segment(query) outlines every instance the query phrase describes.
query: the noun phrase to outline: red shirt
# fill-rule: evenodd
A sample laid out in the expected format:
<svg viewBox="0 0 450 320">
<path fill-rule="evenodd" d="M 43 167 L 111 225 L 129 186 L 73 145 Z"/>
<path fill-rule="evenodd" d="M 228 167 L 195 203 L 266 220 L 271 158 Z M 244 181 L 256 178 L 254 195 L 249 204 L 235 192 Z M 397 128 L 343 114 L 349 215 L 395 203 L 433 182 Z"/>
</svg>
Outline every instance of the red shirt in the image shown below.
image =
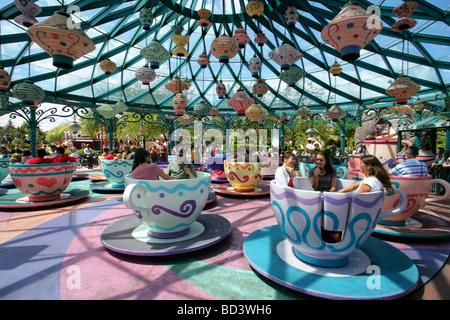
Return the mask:
<svg viewBox="0 0 450 320">
<path fill-rule="evenodd" d="M 46 164 L 53 163 L 53 158 L 43 158 L 35 157 L 37 158 L 29 159 L 27 163 L 28 164 Z"/>
<path fill-rule="evenodd" d="M 76 162 L 76 160 L 75 158 L 65 154 L 64 153 L 61 157 L 58 155 L 52 158 L 49 158 L 53 160 L 53 163 L 61 163 L 72 162 Z"/>
</svg>

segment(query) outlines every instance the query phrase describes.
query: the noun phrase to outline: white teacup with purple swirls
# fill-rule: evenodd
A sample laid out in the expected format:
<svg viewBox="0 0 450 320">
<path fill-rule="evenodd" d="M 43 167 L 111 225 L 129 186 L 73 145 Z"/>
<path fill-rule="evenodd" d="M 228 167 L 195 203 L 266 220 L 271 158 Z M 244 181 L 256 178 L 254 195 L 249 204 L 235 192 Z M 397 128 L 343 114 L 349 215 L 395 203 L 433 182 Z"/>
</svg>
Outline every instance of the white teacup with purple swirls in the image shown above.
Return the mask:
<svg viewBox="0 0 450 320">
<path fill-rule="evenodd" d="M 354 193 L 323 192 L 311 190 L 308 178 L 295 178 L 299 179 L 306 179 L 304 185 L 310 187 L 305 190 L 278 186 L 274 180 L 271 181 L 270 186 L 271 204 L 277 221 L 284 235 L 293 247 L 294 254 L 301 260 L 316 265 L 324 267 L 339 267 L 347 264 L 350 255 L 356 251 L 371 235 L 379 220 L 398 214 L 405 209 L 407 202 L 405 194 L 396 188 L 395 192 L 401 197 L 397 206 L 390 210 L 382 212 L 384 192 Z M 325 241 L 323 237 L 323 230 L 341 234 L 340 241 L 335 242 Z M 353 184 L 354 181 L 345 180 Z M 294 180 L 294 186 L 298 185 Z"/>
<path fill-rule="evenodd" d="M 203 209 L 209 194 L 211 178 L 210 173 L 198 172 L 196 178 L 188 179 L 160 180 L 143 180 L 135 179 L 129 174 L 124 177 L 127 185 L 123 195 L 123 200 L 127 208 L 132 209 L 136 216 L 146 228 L 149 235 L 156 238 L 177 238 L 189 233 L 189 228 L 196 220 L 201 213 Z"/>
</svg>

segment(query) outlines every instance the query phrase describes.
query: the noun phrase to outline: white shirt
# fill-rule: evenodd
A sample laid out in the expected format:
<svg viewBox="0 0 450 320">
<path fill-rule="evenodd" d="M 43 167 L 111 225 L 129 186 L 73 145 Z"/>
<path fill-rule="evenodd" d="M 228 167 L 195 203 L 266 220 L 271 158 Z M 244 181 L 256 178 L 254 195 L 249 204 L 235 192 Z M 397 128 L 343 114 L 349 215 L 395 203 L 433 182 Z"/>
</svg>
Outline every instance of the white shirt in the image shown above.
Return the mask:
<svg viewBox="0 0 450 320">
<path fill-rule="evenodd" d="M 92 154 L 93 153 L 92 149 L 88 148 L 85 148 L 84 151 L 85 154 Z"/>
<path fill-rule="evenodd" d="M 383 191 L 384 189 L 384 187 L 378 179 L 374 176 L 369 176 L 371 177 L 366 177 L 363 179 L 358 187 L 355 192 L 357 192 L 360 188 L 362 184 L 365 184 L 371 187 L 371 191 Z"/>
<path fill-rule="evenodd" d="M 289 174 L 283 166 L 281 166 L 277 168 L 275 172 L 275 180 L 277 185 L 282 186 L 287 186 L 291 178 Z"/>
</svg>

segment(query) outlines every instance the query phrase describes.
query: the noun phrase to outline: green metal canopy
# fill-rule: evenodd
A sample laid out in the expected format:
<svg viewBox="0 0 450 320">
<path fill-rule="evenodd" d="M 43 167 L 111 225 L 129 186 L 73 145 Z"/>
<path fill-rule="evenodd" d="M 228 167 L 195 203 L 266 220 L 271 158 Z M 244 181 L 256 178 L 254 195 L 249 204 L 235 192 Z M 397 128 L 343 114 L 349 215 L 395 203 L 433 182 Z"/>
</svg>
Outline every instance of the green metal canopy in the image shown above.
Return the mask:
<svg viewBox="0 0 450 320">
<path fill-rule="evenodd" d="M 11 76 L 13 85 L 29 79 L 46 91 L 45 102 L 65 104 L 70 103 L 91 107 L 107 103 L 115 104 L 120 98 L 132 109 L 154 112 L 173 113 L 172 103 L 173 95 L 164 85 L 176 76 L 190 81 L 191 86 L 186 92 L 188 101 L 187 110 L 192 110 L 203 98 L 209 105 L 218 107 L 223 114 L 236 114 L 227 102 L 238 88 L 242 88 L 259 104 L 273 114 L 283 112 L 294 112 L 304 103 L 311 110 L 327 108 L 336 103 L 343 107 L 394 101 L 385 91 L 405 67 L 409 77 L 422 88 L 416 97 L 442 97 L 448 93 L 450 81 L 450 20 L 448 0 L 417 0 L 418 6 L 412 17 L 418 22 L 416 27 L 402 33 L 394 32 L 391 27 L 397 19 L 391 10 L 403 2 L 399 0 L 357 0 L 365 10 L 374 5 L 379 7 L 383 24 L 382 32 L 362 50 L 360 58 L 352 62 L 340 61 L 340 53 L 321 39 L 320 32 L 341 10 L 348 1 L 262 0 L 265 7 L 264 13 L 255 20 L 244 11 L 248 1 L 240 0 L 227 1 L 221 0 L 137 0 L 133 1 L 119 0 L 98 1 L 94 0 L 39 0 L 35 2 L 43 11 L 35 18 L 42 22 L 63 6 L 71 9 L 73 19 L 95 43 L 95 50 L 75 61 L 72 69 L 61 69 L 53 66 L 51 57 L 40 47 L 31 41 L 26 32 L 27 28 L 13 20 L 21 13 L 12 0 L 0 0 L 0 26 L 1 64 Z M 182 25 L 189 42 L 186 46 L 190 56 L 181 58 L 173 56 L 156 70 L 157 78 L 148 86 L 142 86 L 135 75 L 135 71 L 146 63 L 139 51 L 156 37 L 170 53 L 175 46 L 171 38 L 173 34 L 171 25 Z M 306 72 L 306 76 L 290 88 L 280 78 L 280 66 L 268 57 L 268 52 L 281 45 L 285 40 L 291 43 L 304 57 L 295 64 Z M 210 52 L 211 41 L 223 34 L 232 36 L 237 28 L 245 28 L 251 40 L 228 64 L 220 63 Z M 269 91 L 261 97 L 254 95 L 251 87 L 256 83 L 249 70 L 249 61 L 255 55 L 262 60 L 261 77 L 266 80 Z M 284 16 L 287 6 L 295 6 L 300 14 L 294 29 L 287 28 Z M 139 13 L 147 5 L 151 8 L 154 18 L 150 30 L 144 30 L 139 19 Z M 196 24 L 199 19 L 198 10 L 203 8 L 210 9 L 212 26 L 204 29 Z M 117 69 L 108 76 L 100 69 L 99 62 L 107 58 L 116 63 Z M 214 88 L 220 79 L 227 87 L 226 98 L 219 99 Z M 259 30 L 266 34 L 268 41 L 262 48 L 253 42 Z M 211 62 L 207 68 L 202 69 L 196 61 L 203 52 L 207 53 Z M 344 70 L 338 77 L 333 77 L 328 71 L 336 60 Z M 19 107 L 18 99 L 9 99 Z"/>
<path fill-rule="evenodd" d="M 399 126 L 398 131 L 421 131 L 437 129 L 445 129 L 450 128 L 450 119 L 443 119 L 437 116 L 433 116 L 426 118 L 419 121 L 406 126 L 400 127 Z"/>
</svg>

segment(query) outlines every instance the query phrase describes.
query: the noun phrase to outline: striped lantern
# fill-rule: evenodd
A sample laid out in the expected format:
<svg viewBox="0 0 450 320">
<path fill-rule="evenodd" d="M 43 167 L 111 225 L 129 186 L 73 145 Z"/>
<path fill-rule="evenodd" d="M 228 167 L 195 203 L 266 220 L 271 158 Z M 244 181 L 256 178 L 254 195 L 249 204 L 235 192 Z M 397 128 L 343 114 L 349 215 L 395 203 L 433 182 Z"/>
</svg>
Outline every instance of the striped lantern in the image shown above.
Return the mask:
<svg viewBox="0 0 450 320">
<path fill-rule="evenodd" d="M 56 11 L 52 16 L 41 22 L 36 23 L 28 28 L 27 33 L 31 40 L 33 41 L 45 51 L 53 58 L 53 65 L 58 68 L 71 69 L 75 60 L 95 50 L 94 42 L 80 29 L 73 28 L 72 26 L 68 26 L 67 22 L 70 15 L 62 11 Z"/>
<path fill-rule="evenodd" d="M 156 79 L 156 74 L 154 70 L 148 67 L 148 62 L 146 65 L 136 70 L 135 75 L 137 79 L 141 81 L 143 85 L 148 85 L 153 81 Z"/>
<path fill-rule="evenodd" d="M 197 115 L 202 117 L 207 116 L 210 112 L 210 106 L 203 100 L 200 101 L 200 102 L 194 105 L 194 111 Z"/>
<path fill-rule="evenodd" d="M 140 54 L 150 63 L 150 67 L 153 69 L 158 69 L 160 66 L 162 64 L 170 58 L 170 54 L 161 44 L 157 39 L 153 39 L 147 46 L 142 49 L 141 48 Z"/>
<path fill-rule="evenodd" d="M 236 56 L 239 50 L 238 42 L 232 38 L 224 35 L 215 39 L 211 44 L 211 54 L 220 60 L 218 62 L 224 63 L 228 63 L 230 59 Z"/>
<path fill-rule="evenodd" d="M 31 81 L 27 79 L 23 82 L 15 84 L 12 89 L 12 96 L 20 100 L 25 104 L 30 106 L 34 106 L 45 98 L 45 92 L 43 89 L 36 85 Z"/>
</svg>

